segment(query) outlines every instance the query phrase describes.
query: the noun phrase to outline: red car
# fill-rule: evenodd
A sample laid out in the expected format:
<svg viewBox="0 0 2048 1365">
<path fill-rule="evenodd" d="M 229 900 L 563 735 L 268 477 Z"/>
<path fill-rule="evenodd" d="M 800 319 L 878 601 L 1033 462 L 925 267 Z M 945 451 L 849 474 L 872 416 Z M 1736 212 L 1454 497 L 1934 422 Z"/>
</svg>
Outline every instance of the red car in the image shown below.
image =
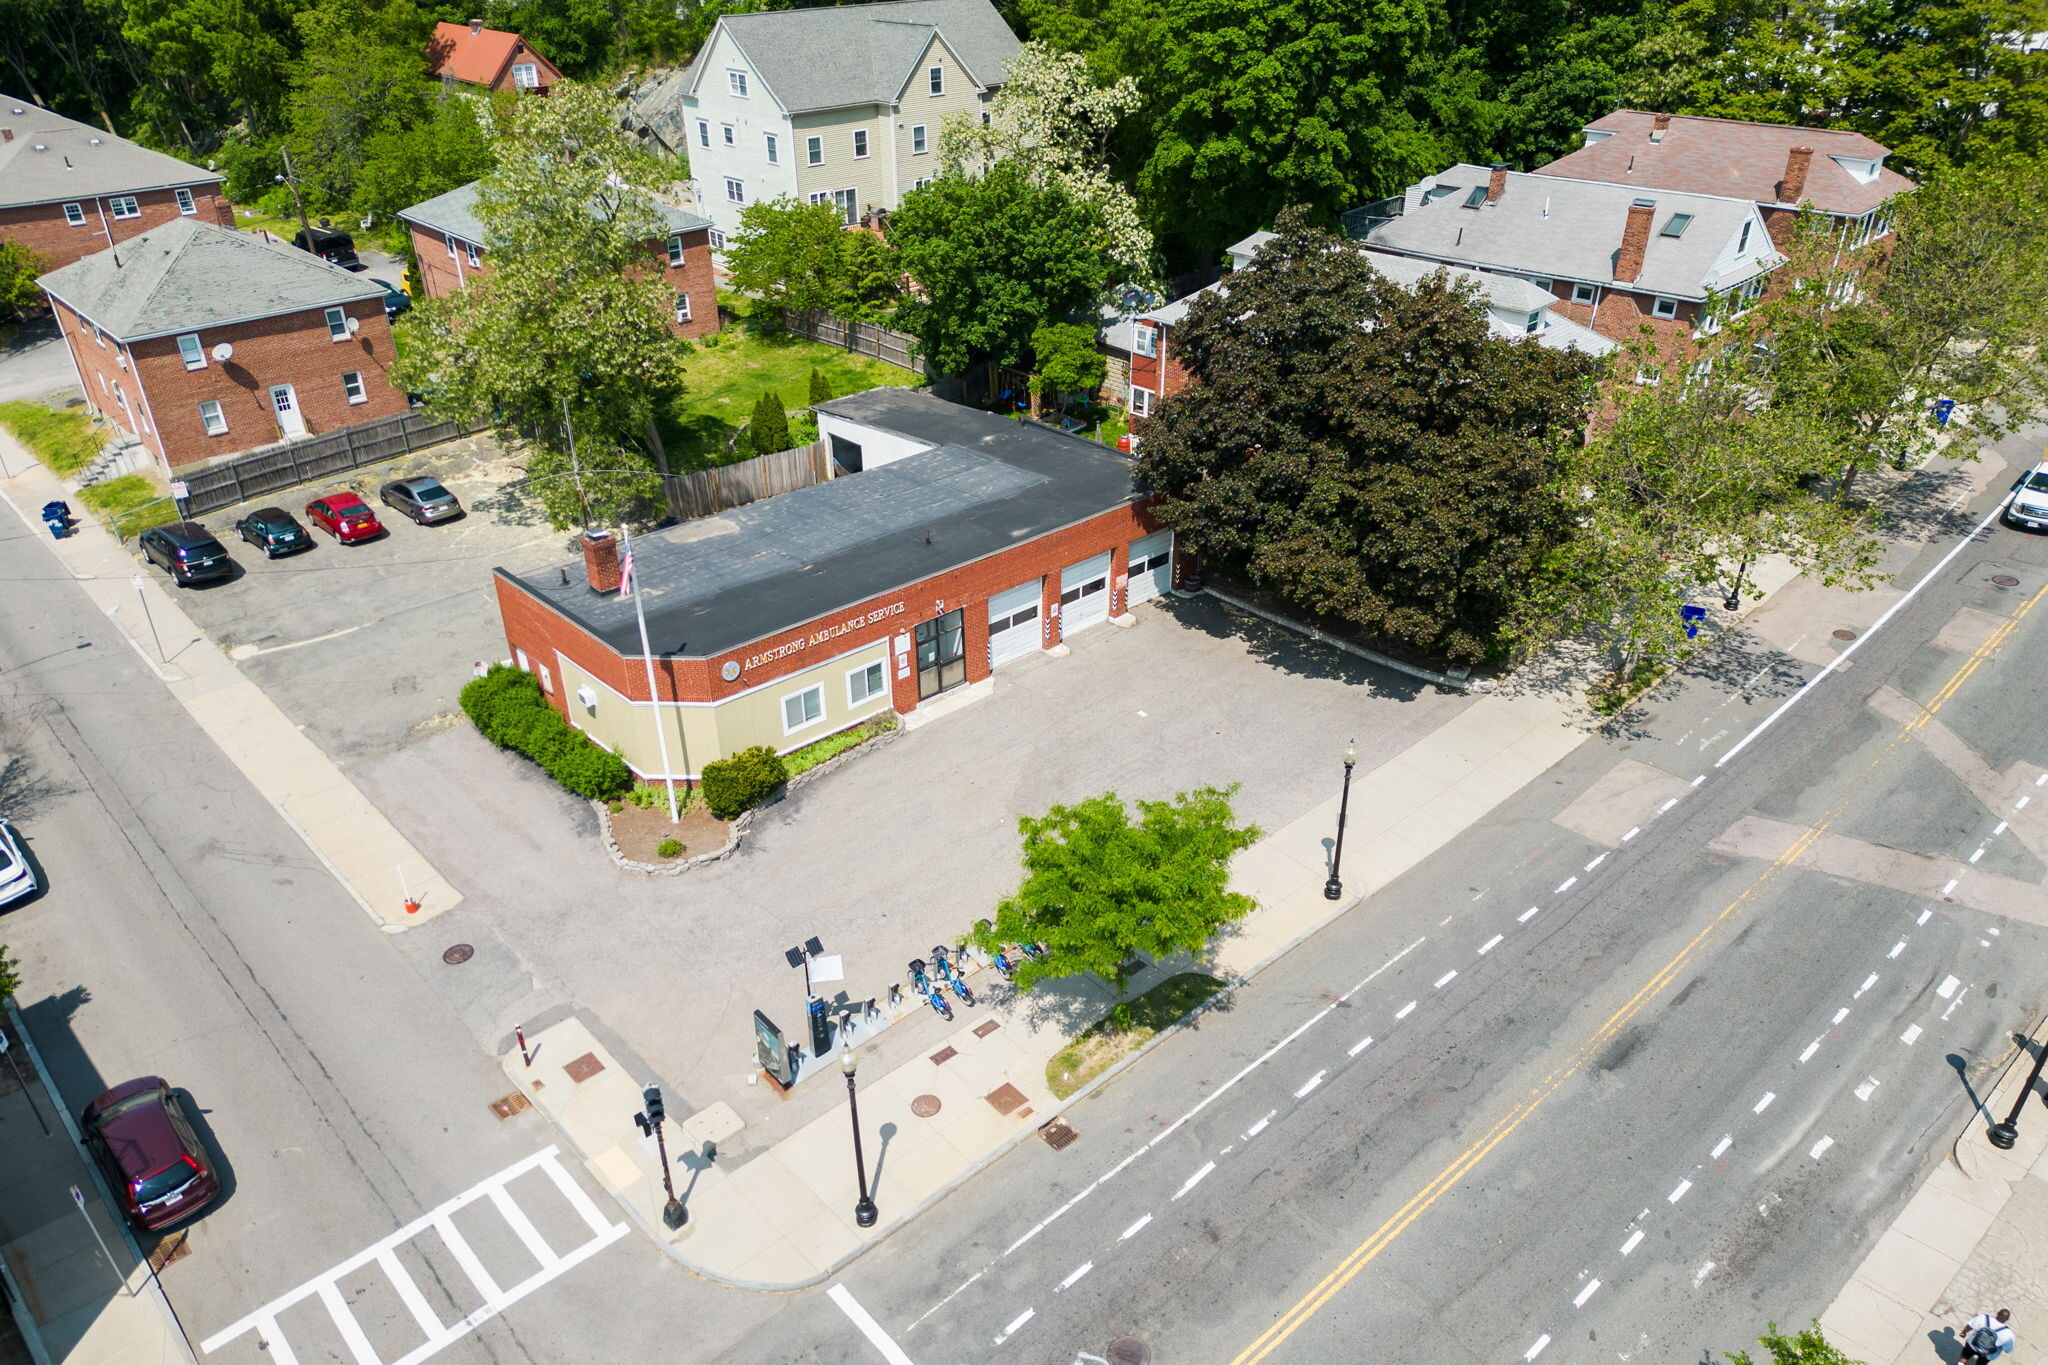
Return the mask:
<svg viewBox="0 0 2048 1365">
<path fill-rule="evenodd" d="M 383 534 L 384 530 L 374 511 L 354 493 L 342 492 L 309 502 L 304 509 L 308 520 L 326 530 L 342 543 L 355 543 L 371 539 Z"/>
<path fill-rule="evenodd" d="M 128 1219 L 141 1230 L 158 1230 L 194 1214 L 220 1194 L 220 1184 L 175 1092 L 158 1076 L 128 1081 L 102 1094 L 81 1112 L 81 1126 L 89 1149 L 99 1162 Z"/>
</svg>

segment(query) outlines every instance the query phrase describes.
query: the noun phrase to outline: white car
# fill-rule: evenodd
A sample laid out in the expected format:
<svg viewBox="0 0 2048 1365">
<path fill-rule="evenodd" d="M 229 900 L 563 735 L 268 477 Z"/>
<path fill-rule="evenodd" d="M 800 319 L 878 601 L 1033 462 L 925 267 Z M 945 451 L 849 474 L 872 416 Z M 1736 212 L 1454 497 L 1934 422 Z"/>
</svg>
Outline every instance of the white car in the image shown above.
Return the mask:
<svg viewBox="0 0 2048 1365">
<path fill-rule="evenodd" d="M 0 905 L 9 904 L 33 893 L 39 888 L 35 874 L 24 852 L 17 831 L 6 820 L 0 820 Z"/>
<path fill-rule="evenodd" d="M 2039 530 L 2048 529 L 2048 461 L 2044 461 L 2022 476 L 2016 486 L 2004 516 L 2008 524 Z"/>
</svg>

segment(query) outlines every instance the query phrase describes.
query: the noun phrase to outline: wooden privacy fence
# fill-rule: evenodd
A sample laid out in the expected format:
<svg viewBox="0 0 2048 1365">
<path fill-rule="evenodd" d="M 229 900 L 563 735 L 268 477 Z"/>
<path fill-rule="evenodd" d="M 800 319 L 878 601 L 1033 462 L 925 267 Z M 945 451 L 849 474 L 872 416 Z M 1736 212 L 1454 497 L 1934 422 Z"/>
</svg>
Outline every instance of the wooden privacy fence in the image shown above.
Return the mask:
<svg viewBox="0 0 2048 1365">
<path fill-rule="evenodd" d="M 821 441 L 801 447 L 760 456 L 750 460 L 688 474 L 671 476 L 666 482 L 670 513 L 683 520 L 706 517 L 759 500 L 827 481 L 826 444 Z"/>
<path fill-rule="evenodd" d="M 340 472 L 382 461 L 483 429 L 455 422 L 435 421 L 415 410 L 324 434 L 261 448 L 199 471 L 180 475 L 187 487 L 186 514 L 200 515 Z"/>
<path fill-rule="evenodd" d="M 784 327 L 792 333 L 819 342 L 873 357 L 921 375 L 932 376 L 929 367 L 913 356 L 914 339 L 907 334 L 870 323 L 849 321 L 830 314 L 802 314 L 792 310 L 783 310 Z"/>
</svg>

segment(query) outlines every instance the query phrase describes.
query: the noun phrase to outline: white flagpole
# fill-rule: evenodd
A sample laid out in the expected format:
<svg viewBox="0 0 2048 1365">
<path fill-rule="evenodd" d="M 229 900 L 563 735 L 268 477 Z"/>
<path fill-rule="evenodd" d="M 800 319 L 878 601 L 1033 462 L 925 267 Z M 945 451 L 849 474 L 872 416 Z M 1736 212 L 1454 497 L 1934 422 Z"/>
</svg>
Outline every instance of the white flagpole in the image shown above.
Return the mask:
<svg viewBox="0 0 2048 1365">
<path fill-rule="evenodd" d="M 656 685 L 656 678 L 643 607 L 641 586 L 638 580 L 638 566 L 634 564 L 634 581 L 629 581 L 627 588 L 634 601 L 637 621 L 651 702 L 653 706 L 658 745 L 666 777 L 669 811 L 672 823 L 679 822 L 679 810 L 672 767 L 666 745 L 662 708 Z M 621 527 L 622 550 L 630 554 L 630 533 L 623 523 Z"/>
</svg>

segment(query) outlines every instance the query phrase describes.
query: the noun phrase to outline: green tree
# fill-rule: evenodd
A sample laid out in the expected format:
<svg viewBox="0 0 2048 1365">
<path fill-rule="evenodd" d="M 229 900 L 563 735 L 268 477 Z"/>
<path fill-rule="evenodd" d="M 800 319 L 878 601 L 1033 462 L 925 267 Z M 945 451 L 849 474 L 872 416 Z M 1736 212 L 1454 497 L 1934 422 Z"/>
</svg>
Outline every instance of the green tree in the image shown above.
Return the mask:
<svg viewBox="0 0 2048 1365">
<path fill-rule="evenodd" d="M 828 401 L 834 396 L 829 382 L 818 367 L 813 367 L 810 373 L 808 388 L 808 401 L 812 404 Z"/>
<path fill-rule="evenodd" d="M 1775 1323 L 1768 1324 L 1760 1342 L 1770 1353 L 1770 1365 L 1861 1365 L 1828 1343 L 1818 1324 L 1814 1323 L 1791 1337 L 1779 1332 Z M 1758 1365 L 1746 1351 L 1729 1352 L 1729 1365 Z"/>
<path fill-rule="evenodd" d="M 602 88 L 564 82 L 546 100 L 520 100 L 496 169 L 480 184 L 476 212 L 486 231 L 494 269 L 453 294 L 419 303 L 399 326 L 403 342 L 393 378 L 404 387 L 426 395 L 430 410 L 489 423 L 506 438 L 525 442 L 527 477 L 556 527 L 648 514 L 657 501 L 663 456 L 652 420 L 658 407 L 680 398 L 689 343 L 671 332 L 672 292 L 653 263 L 652 251 L 666 230 L 653 195 L 672 188 L 673 168 L 631 148 L 617 127 L 609 94 Z M 581 478 L 571 477 L 571 437 Z"/>
<path fill-rule="evenodd" d="M 901 270 L 921 287 L 894 310 L 895 325 L 917 338 L 919 352 L 941 371 L 956 372 L 979 360 L 1008 365 L 1021 363 L 1032 332 L 1039 324 L 1088 310 L 1112 274 L 1099 210 L 1074 199 L 1058 186 L 1035 186 L 1016 168 L 1000 162 L 979 177 L 946 176 L 908 195 L 891 220 L 890 236 Z"/>
<path fill-rule="evenodd" d="M 421 57 L 433 22 L 409 0 L 326 0 L 298 14 L 296 21 L 304 50 L 292 70 L 286 138 L 310 209 L 340 211 L 355 203 L 370 141 L 379 135 L 398 133 L 426 119 L 431 90 Z"/>
<path fill-rule="evenodd" d="M 14 996 L 21 989 L 22 979 L 19 973 L 19 962 L 8 954 L 6 945 L 0 943 L 0 1002 L 4 1002 Z"/>
<path fill-rule="evenodd" d="M 802 204 L 791 196 L 749 204 L 742 212 L 740 230 L 727 240 L 726 258 L 730 287 L 758 299 L 776 311 L 788 310 L 808 319 L 844 311 L 852 291 L 848 242 L 857 235 L 847 232 L 841 211 L 831 204 Z"/>
<path fill-rule="evenodd" d="M 143 55 L 150 77 L 136 92 L 145 132 L 161 143 L 194 152 L 212 149 L 228 125 L 242 121 L 253 134 L 269 134 L 280 126 L 287 70 L 297 48 L 288 10 L 274 0 L 127 0 L 123 34 Z"/>
<path fill-rule="evenodd" d="M 1216 931 L 1257 908 L 1251 897 L 1228 889 L 1230 859 L 1262 837 L 1258 826 L 1237 824 L 1231 802 L 1238 788 L 1203 787 L 1165 801 L 1138 801 L 1135 823 L 1124 801 L 1112 792 L 1019 819 L 1025 877 L 1018 890 L 998 903 L 994 918 L 975 927 L 972 940 L 985 951 L 1014 942 L 1044 943 L 1047 956 L 1022 963 L 1015 978 L 1020 989 L 1030 990 L 1038 981 L 1092 973 L 1114 984 L 1121 998 L 1128 981 L 1126 965 L 1138 951 L 1157 959 L 1177 953 L 1203 954 Z"/>
<path fill-rule="evenodd" d="M 1473 288 L 1434 274 L 1411 291 L 1377 273 L 1369 260 L 1292 209 L 1251 263 L 1231 276 L 1229 290 L 1204 293 L 1176 332 L 1180 359 L 1197 382 L 1162 402 L 1146 431 L 1138 477 L 1163 497 L 1157 515 L 1207 561 L 1276 592 L 1308 612 L 1465 663 L 1502 651 L 1534 570 L 1571 537 L 1574 517 L 1562 483 L 1595 368 L 1585 357 L 1494 336 Z"/>
<path fill-rule="evenodd" d="M 0 309 L 17 316 L 23 308 L 40 304 L 44 298 L 36 278 L 48 268 L 41 257 L 20 242 L 0 242 Z"/>
<path fill-rule="evenodd" d="M 758 399 L 749 431 L 749 438 L 757 454 L 769 454 L 789 449 L 792 445 L 787 415 L 780 396 L 769 389 L 763 392 Z"/>
<path fill-rule="evenodd" d="M 501 95 L 488 100 L 478 95 L 436 90 L 427 97 L 421 116 L 408 125 L 374 131 L 364 140 L 354 188 L 354 208 L 388 219 L 403 209 L 486 176 L 496 163 L 497 141 L 494 130 L 509 118 L 514 96 Z"/>
<path fill-rule="evenodd" d="M 1092 393 L 1100 387 L 1106 377 L 1106 359 L 1098 347 L 1095 329 L 1082 324 L 1046 323 L 1033 330 L 1031 347 L 1035 362 L 1032 378 L 1033 393 L 1040 399 L 1054 398 L 1058 395 Z"/>
</svg>

